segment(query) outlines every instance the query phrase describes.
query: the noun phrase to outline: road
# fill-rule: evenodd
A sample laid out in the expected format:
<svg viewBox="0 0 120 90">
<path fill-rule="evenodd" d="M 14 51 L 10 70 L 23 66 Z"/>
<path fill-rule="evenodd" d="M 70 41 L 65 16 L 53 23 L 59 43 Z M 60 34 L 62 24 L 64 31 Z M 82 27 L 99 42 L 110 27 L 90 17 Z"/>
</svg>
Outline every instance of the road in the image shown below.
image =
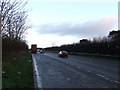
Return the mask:
<svg viewBox="0 0 120 90">
<path fill-rule="evenodd" d="M 44 53 L 46 54 L 40 53 L 36 53 L 38 54 L 33 54 L 34 59 L 36 62 L 36 64 L 38 72 L 38 76 L 39 80 L 37 81 L 42 85 L 39 87 L 44 88 L 118 88 L 118 86 L 120 83 L 118 75 L 119 72 L 118 65 L 119 62 L 118 61 L 114 61 L 102 59 L 100 59 L 92 57 L 87 57 L 71 55 L 70 54 L 68 58 L 58 58 L 57 54 L 55 53 Z"/>
</svg>

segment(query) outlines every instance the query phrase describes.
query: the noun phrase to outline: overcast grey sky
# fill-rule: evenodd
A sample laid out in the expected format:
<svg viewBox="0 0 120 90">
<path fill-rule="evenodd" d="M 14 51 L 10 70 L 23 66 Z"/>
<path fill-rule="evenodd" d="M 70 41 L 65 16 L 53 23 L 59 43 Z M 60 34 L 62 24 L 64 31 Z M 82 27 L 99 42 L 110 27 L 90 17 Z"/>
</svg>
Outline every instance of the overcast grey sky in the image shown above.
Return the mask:
<svg viewBox="0 0 120 90">
<path fill-rule="evenodd" d="M 30 8 L 29 14 L 29 18 L 31 21 L 33 27 L 28 30 L 28 33 L 26 38 L 28 42 L 29 46 L 34 43 L 38 44 L 38 47 L 50 47 L 53 45 L 59 46 L 63 44 L 69 44 L 74 42 L 78 42 L 81 39 L 87 38 L 88 39 L 95 37 L 100 37 L 107 36 L 110 30 L 117 29 L 118 15 L 118 0 L 97 0 L 97 2 L 94 0 L 88 0 L 90 1 L 84 0 L 78 0 L 80 1 L 74 0 L 69 1 L 67 0 L 61 1 L 49 0 L 51 1 L 45 0 L 46 1 L 40 0 L 31 0 L 29 1 L 28 2 L 28 8 Z"/>
</svg>

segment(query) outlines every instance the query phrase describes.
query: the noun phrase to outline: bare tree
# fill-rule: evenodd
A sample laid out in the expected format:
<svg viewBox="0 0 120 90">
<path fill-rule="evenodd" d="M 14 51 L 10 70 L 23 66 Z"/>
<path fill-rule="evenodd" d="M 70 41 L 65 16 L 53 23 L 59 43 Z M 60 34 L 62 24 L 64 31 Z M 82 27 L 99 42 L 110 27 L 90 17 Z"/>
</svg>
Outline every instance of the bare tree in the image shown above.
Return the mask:
<svg viewBox="0 0 120 90">
<path fill-rule="evenodd" d="M 27 13 L 26 13 L 27 11 L 25 10 L 25 6 L 27 3 L 28 2 L 24 2 L 21 0 L 1 0 L 0 4 L 1 16 L 1 25 L 2 23 L 1 28 L 1 33 L 3 38 L 12 38 L 17 40 L 22 38 L 23 35 L 28 28 L 29 28 L 27 24 L 26 25 L 27 17 Z"/>
</svg>

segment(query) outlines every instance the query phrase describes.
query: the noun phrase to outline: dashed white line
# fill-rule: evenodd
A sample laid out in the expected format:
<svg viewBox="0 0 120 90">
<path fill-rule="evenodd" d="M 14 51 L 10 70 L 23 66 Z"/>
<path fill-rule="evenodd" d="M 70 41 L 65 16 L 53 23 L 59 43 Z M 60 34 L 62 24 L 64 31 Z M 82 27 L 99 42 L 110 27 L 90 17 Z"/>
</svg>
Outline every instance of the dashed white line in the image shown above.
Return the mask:
<svg viewBox="0 0 120 90">
<path fill-rule="evenodd" d="M 107 78 L 104 76 L 100 74 L 95 74 L 97 75 L 104 78 L 104 79 L 109 80 L 112 82 L 119 83 L 120 83 L 119 81 L 115 81 L 111 80 L 108 78 Z"/>
<path fill-rule="evenodd" d="M 104 78 L 104 79 L 109 80 L 108 78 Z"/>
<path fill-rule="evenodd" d="M 104 78 L 106 76 L 104 76 L 100 74 L 95 74 L 97 75 Z"/>
<path fill-rule="evenodd" d="M 119 81 L 115 81 L 113 82 L 120 83 Z"/>
</svg>

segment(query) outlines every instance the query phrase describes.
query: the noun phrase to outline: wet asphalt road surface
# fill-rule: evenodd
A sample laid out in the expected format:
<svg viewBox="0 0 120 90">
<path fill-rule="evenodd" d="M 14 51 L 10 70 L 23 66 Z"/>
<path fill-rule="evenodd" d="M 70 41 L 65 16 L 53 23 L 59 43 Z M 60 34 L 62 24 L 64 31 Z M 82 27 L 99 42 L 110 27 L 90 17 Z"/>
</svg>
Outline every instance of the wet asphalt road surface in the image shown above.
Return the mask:
<svg viewBox="0 0 120 90">
<path fill-rule="evenodd" d="M 46 54 L 40 53 L 36 53 L 38 54 L 33 54 L 33 55 L 35 59 L 37 68 L 39 75 L 40 79 L 41 78 L 40 82 L 41 84 L 41 88 L 118 88 L 120 84 L 120 80 L 118 76 L 119 74 L 118 63 L 120 62 L 116 61 L 113 61 L 104 59 L 100 59 L 92 57 L 87 57 L 71 55 L 70 54 L 68 58 L 58 58 L 57 54 L 55 53 L 44 53 Z"/>
</svg>

